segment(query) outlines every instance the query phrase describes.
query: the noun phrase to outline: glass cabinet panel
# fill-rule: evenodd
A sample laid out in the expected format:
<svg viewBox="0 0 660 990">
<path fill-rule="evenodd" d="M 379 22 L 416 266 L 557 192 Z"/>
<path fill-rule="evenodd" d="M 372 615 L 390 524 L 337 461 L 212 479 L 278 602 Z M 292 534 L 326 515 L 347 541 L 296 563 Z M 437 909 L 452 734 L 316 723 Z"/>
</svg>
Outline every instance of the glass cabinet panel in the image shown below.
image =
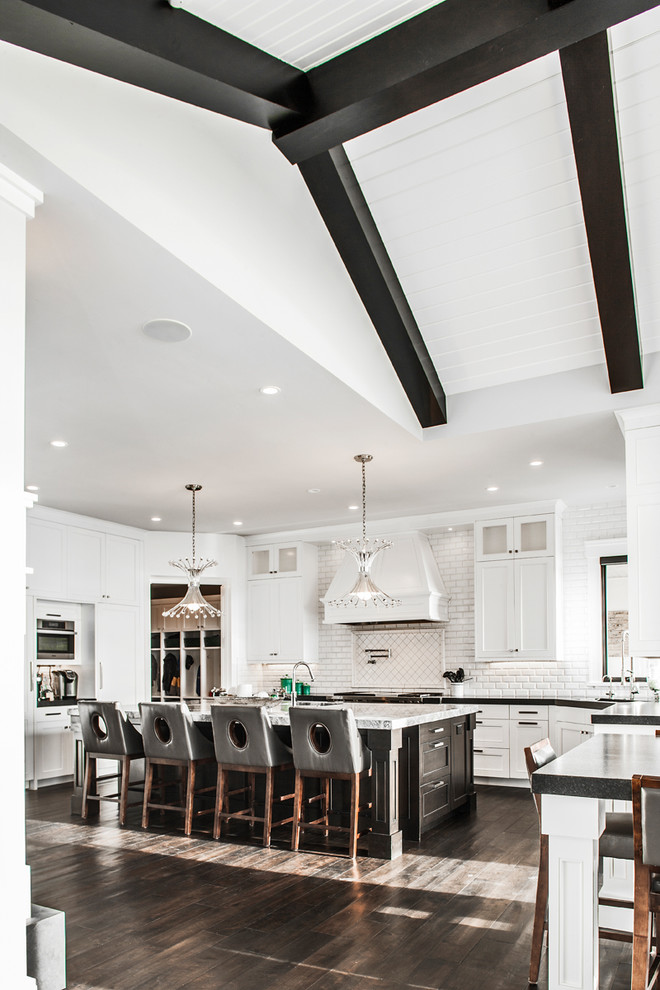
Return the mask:
<svg viewBox="0 0 660 990">
<path fill-rule="evenodd" d="M 530 553 L 544 551 L 548 548 L 548 544 L 547 523 L 545 519 L 541 519 L 522 522 L 520 526 L 520 543 L 519 550 L 523 553 Z"/>
<path fill-rule="evenodd" d="M 250 556 L 251 563 L 250 570 L 251 575 L 260 575 L 269 574 L 271 570 L 270 559 L 270 548 L 264 548 L 260 549 L 251 549 Z"/>
<path fill-rule="evenodd" d="M 493 524 L 485 525 L 482 530 L 482 554 L 485 556 L 505 554 L 509 551 L 509 543 L 510 525 L 507 521 L 500 524 Z"/>
<path fill-rule="evenodd" d="M 278 554 L 277 567 L 278 573 L 289 573 L 298 571 L 297 550 L 297 546 L 278 547 Z"/>
</svg>

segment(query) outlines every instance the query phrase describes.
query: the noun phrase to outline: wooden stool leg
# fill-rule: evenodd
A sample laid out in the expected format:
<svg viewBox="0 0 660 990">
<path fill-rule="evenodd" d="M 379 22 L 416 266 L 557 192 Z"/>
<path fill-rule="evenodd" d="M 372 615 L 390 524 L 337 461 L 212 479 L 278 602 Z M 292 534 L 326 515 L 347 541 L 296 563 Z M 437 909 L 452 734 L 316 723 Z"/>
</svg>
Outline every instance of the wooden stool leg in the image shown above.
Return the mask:
<svg viewBox="0 0 660 990">
<path fill-rule="evenodd" d="M 190 836 L 192 829 L 193 808 L 196 771 L 196 766 L 194 761 L 190 761 L 188 767 L 188 771 L 186 776 L 187 780 L 186 795 L 184 832 L 186 836 Z"/>
<path fill-rule="evenodd" d="M 548 835 L 541 834 L 535 910 L 533 928 L 529 976 L 528 983 L 535 985 L 538 981 L 539 971 L 545 930 L 548 894 Z"/>
<path fill-rule="evenodd" d="M 119 822 L 120 826 L 124 826 L 126 821 L 128 798 L 128 792 L 131 758 L 125 755 L 121 761 L 121 778 L 120 791 L 119 814 Z"/>
<path fill-rule="evenodd" d="M 265 777 L 265 802 L 264 815 L 263 838 L 263 845 L 269 847 L 271 839 L 273 801 L 274 781 L 274 774 L 275 772 L 273 767 L 267 767 Z"/>
<path fill-rule="evenodd" d="M 249 803 L 250 815 L 254 817 L 256 813 L 256 774 L 252 772 L 248 773 L 249 799 Z M 254 828 L 254 822 L 250 822 L 249 825 L 251 832 Z"/>
<path fill-rule="evenodd" d="M 649 871 L 641 867 L 636 861 L 635 868 L 634 911 L 633 920 L 633 940 L 631 986 L 631 990 L 646 990 L 648 979 L 650 948 L 650 911 L 649 894 L 650 880 Z"/>
<path fill-rule="evenodd" d="M 146 829 L 149 823 L 149 804 L 151 796 L 153 773 L 153 765 L 149 759 L 147 758 L 145 762 L 145 778 L 143 802 L 142 827 Z"/>
<path fill-rule="evenodd" d="M 324 782 L 324 793 L 323 804 L 324 806 L 323 811 L 326 825 L 329 824 L 329 811 L 331 806 L 330 797 L 330 792 L 331 782 L 329 778 L 326 778 Z M 327 828 L 323 833 L 326 838 L 329 834 Z"/>
<path fill-rule="evenodd" d="M 291 847 L 293 851 L 297 851 L 299 847 L 300 829 L 300 823 L 302 814 L 303 802 L 303 787 L 304 789 L 303 778 L 297 769 L 295 775 L 294 799 L 293 822 Z"/>
<path fill-rule="evenodd" d="M 221 834 L 222 820 L 220 816 L 224 808 L 225 780 L 225 773 L 221 764 L 219 764 L 217 773 L 215 813 L 214 817 L 213 836 L 214 839 L 219 839 Z"/>
<path fill-rule="evenodd" d="M 92 789 L 96 790 L 96 758 L 86 755 L 84 778 L 82 801 L 81 818 L 86 821 L 88 814 L 88 806 L 89 808 L 88 796 L 92 791 Z"/>
<path fill-rule="evenodd" d="M 349 825 L 350 829 L 349 852 L 349 857 L 355 860 L 357 853 L 358 820 L 360 777 L 359 773 L 353 775 L 351 779 L 351 796 Z"/>
</svg>

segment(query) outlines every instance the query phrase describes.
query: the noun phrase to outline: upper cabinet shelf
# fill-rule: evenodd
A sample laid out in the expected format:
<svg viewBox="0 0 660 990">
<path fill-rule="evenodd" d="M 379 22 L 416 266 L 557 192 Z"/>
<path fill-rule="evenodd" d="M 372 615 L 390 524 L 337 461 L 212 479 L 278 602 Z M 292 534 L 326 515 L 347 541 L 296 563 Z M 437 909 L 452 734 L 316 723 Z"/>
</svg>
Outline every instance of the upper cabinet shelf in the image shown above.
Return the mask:
<svg viewBox="0 0 660 990">
<path fill-rule="evenodd" d="M 254 546 L 248 549 L 248 578 L 253 579 L 259 579 L 277 576 L 283 577 L 290 576 L 300 576 L 302 563 L 301 544 L 297 543 L 288 543 L 290 544 Z"/>
<path fill-rule="evenodd" d="M 486 560 L 507 559 L 511 557 L 528 557 L 551 556 L 555 555 L 554 534 L 554 515 L 531 515 L 478 522 L 475 526 L 475 552 L 477 560 Z"/>
</svg>

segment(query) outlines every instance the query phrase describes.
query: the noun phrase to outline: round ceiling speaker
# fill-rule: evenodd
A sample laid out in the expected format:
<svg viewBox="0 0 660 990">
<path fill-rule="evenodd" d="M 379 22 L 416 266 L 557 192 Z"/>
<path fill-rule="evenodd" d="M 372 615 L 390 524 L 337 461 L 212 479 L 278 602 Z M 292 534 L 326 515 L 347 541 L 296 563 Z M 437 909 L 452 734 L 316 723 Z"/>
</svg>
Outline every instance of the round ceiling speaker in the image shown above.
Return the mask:
<svg viewBox="0 0 660 990">
<path fill-rule="evenodd" d="M 190 337 L 192 332 L 190 327 L 179 321 L 171 319 L 156 319 L 147 322 L 143 325 L 142 329 L 146 336 L 159 341 L 167 343 L 176 343 L 185 341 Z"/>
</svg>

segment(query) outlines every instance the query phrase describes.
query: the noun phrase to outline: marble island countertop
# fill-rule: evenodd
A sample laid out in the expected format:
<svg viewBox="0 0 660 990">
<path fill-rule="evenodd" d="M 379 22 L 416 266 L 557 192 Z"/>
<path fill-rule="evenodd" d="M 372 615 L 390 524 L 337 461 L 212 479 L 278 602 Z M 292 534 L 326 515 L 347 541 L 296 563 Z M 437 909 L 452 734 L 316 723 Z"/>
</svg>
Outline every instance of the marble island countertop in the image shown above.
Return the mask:
<svg viewBox="0 0 660 990">
<path fill-rule="evenodd" d="M 342 702 L 317 704 L 301 702 L 297 703 L 299 707 L 324 709 L 341 708 L 350 708 L 355 714 L 357 727 L 361 729 L 377 729 L 392 730 L 439 721 L 478 712 L 478 706 L 467 702 L 458 704 L 402 704 Z M 290 702 L 270 699 L 206 699 L 200 702 L 191 702 L 189 706 L 194 720 L 198 722 L 211 722 L 211 708 L 216 705 L 238 704 L 243 705 L 258 705 L 267 707 L 270 720 L 273 725 L 288 725 Z M 140 724 L 140 711 L 126 708 L 126 713 L 130 720 Z M 72 715 L 73 720 L 78 721 L 77 711 L 73 710 Z"/>
</svg>

